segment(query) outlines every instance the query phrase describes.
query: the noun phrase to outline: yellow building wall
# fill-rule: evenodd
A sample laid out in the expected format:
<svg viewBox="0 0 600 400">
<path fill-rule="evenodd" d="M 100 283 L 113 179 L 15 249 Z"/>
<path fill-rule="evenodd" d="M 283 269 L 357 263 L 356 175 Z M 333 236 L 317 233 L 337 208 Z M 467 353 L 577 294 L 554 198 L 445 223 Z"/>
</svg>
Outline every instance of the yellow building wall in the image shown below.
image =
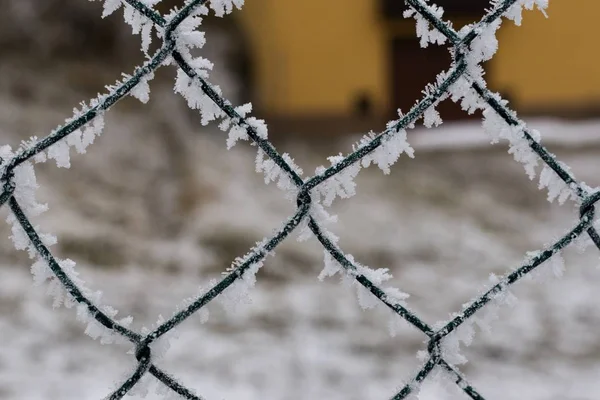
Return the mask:
<svg viewBox="0 0 600 400">
<path fill-rule="evenodd" d="M 378 17 L 377 2 L 370 0 L 253 0 L 247 1 L 242 12 L 238 14 L 244 29 L 249 33 L 257 88 L 258 103 L 268 112 L 283 115 L 324 114 L 345 114 L 351 112 L 355 96 L 360 92 L 365 91 L 372 99 L 376 110 L 383 111 L 387 109 L 388 99 L 387 52 L 384 27 Z"/>
<path fill-rule="evenodd" d="M 518 27 L 507 20 L 499 32 L 499 51 L 491 63 L 489 80 L 494 89 L 508 92 L 516 106 L 524 108 L 538 108 L 569 105 L 580 106 L 588 102 L 600 103 L 600 75 L 598 71 L 600 56 L 598 49 L 597 17 L 600 13 L 600 1 L 592 0 L 578 0 L 558 1 L 554 0 L 549 3 L 548 20 L 538 11 L 529 11 L 524 13 L 522 26 Z"/>
<path fill-rule="evenodd" d="M 382 113 L 388 110 L 390 97 L 390 70 L 389 38 L 391 34 L 414 35 L 414 23 L 410 21 L 399 22 L 394 29 L 382 21 L 377 8 L 377 0 L 252 0 L 245 3 L 243 11 L 236 13 L 249 42 L 253 65 L 257 105 L 270 114 L 299 116 L 321 114 L 350 114 L 353 110 L 355 96 L 360 92 L 365 91 L 374 102 L 375 109 Z M 552 0 L 549 7 L 547 20 L 538 10 L 525 12 L 522 27 L 505 20 L 499 33 L 500 50 L 486 68 L 490 87 L 508 95 L 517 108 L 539 108 L 561 106 L 570 103 L 576 107 L 588 102 L 600 103 L 600 75 L 597 71 L 600 59 L 596 41 L 596 16 L 600 14 L 600 0 Z"/>
</svg>

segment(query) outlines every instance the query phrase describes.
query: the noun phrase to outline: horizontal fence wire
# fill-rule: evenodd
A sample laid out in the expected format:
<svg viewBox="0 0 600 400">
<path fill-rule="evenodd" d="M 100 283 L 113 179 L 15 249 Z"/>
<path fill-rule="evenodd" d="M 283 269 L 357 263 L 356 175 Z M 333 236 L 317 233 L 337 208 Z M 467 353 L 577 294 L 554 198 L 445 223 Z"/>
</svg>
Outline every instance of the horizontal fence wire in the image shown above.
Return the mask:
<svg viewBox="0 0 600 400">
<path fill-rule="evenodd" d="M 328 168 L 309 178 L 302 179 L 293 167 L 262 134 L 190 64 L 178 49 L 176 30 L 183 22 L 208 0 L 193 0 L 168 19 L 139 0 L 123 0 L 163 32 L 163 42 L 156 54 L 110 93 L 81 115 L 2 163 L 0 206 L 7 204 L 36 250 L 71 297 L 86 309 L 100 325 L 121 336 L 135 346 L 136 369 L 107 399 L 121 399 L 148 373 L 185 399 L 204 399 L 153 364 L 151 346 L 157 339 L 166 334 L 221 294 L 254 265 L 259 263 L 298 227 L 304 222 L 327 252 L 361 285 L 390 309 L 423 333 L 428 340 L 427 355 L 423 365 L 409 382 L 393 395 L 392 399 L 404 399 L 412 392 L 438 367 L 446 371 L 467 396 L 473 399 L 485 399 L 466 379 L 455 366 L 445 360 L 441 348 L 441 341 L 489 303 L 498 295 L 584 234 L 588 235 L 600 250 L 600 237 L 593 226 L 595 204 L 600 198 L 600 192 L 593 192 L 585 185 L 577 181 L 565 167 L 550 154 L 507 106 L 499 96 L 489 91 L 484 84 L 470 75 L 468 61 L 469 47 L 480 35 L 484 27 L 494 23 L 518 0 L 502 0 L 466 32 L 456 32 L 449 23 L 436 16 L 435 9 L 422 0 L 404 0 L 409 7 L 441 33 L 454 49 L 454 60 L 449 70 L 437 84 L 400 119 L 389 124 L 386 130 L 371 137 L 370 141 Z M 16 190 L 15 173 L 16 168 L 87 124 L 110 108 L 156 71 L 170 57 L 185 75 L 194 81 L 222 112 L 241 128 L 272 162 L 281 169 L 297 190 L 297 210 L 274 235 L 257 246 L 219 281 L 207 291 L 146 335 L 132 331 L 105 312 L 73 281 L 47 247 L 14 195 Z M 401 130 L 408 128 L 429 109 L 447 96 L 450 87 L 462 78 L 467 80 L 476 94 L 509 126 L 523 127 L 522 133 L 530 148 L 574 193 L 580 203 L 580 220 L 569 232 L 495 284 L 439 329 L 435 329 L 408 308 L 390 298 L 382 288 L 362 273 L 359 265 L 344 253 L 325 232 L 311 212 L 313 190 L 328 180 L 357 163 L 383 145 L 388 138 Z"/>
</svg>

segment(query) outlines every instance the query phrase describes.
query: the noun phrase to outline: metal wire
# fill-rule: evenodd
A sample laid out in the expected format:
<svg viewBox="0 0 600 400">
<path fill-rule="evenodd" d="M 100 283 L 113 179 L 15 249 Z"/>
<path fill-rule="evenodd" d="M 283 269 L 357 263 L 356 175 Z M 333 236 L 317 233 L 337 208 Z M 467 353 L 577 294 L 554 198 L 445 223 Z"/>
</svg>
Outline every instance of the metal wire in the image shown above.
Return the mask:
<svg viewBox="0 0 600 400">
<path fill-rule="evenodd" d="M 36 250 L 75 301 L 85 306 L 97 322 L 127 339 L 136 346 L 137 368 L 125 382 L 106 398 L 121 399 L 134 387 L 145 374 L 149 373 L 173 391 L 186 399 L 202 399 L 152 363 L 152 343 L 184 321 L 219 295 L 241 277 L 254 264 L 261 261 L 306 219 L 311 231 L 329 254 L 361 284 L 389 308 L 426 335 L 429 340 L 427 360 L 411 381 L 393 396 L 393 400 L 406 398 L 436 367 L 440 367 L 453 376 L 457 385 L 472 399 L 484 399 L 456 368 L 443 358 L 440 346 L 442 340 L 490 302 L 498 294 L 559 252 L 586 232 L 600 250 L 600 237 L 592 225 L 595 212 L 595 204 L 600 198 L 600 192 L 591 193 L 585 185 L 579 183 L 525 128 L 523 134 L 530 147 L 574 192 L 581 202 L 579 222 L 568 233 L 507 276 L 466 307 L 443 327 L 436 330 L 407 308 L 389 299 L 383 290 L 359 272 L 356 264 L 345 256 L 344 252 L 325 235 L 319 224 L 310 214 L 311 190 L 360 160 L 383 144 L 387 136 L 410 126 L 430 107 L 446 95 L 451 85 L 464 76 L 476 93 L 510 126 L 522 125 L 515 113 L 504 105 L 499 98 L 469 76 L 467 66 L 468 45 L 477 38 L 482 27 L 493 23 L 518 0 L 505 0 L 487 14 L 465 34 L 459 34 L 447 23 L 434 15 L 422 0 L 404 1 L 447 38 L 454 48 L 454 62 L 444 81 L 437 84 L 435 90 L 426 95 L 405 115 L 374 138 L 366 145 L 345 157 L 342 161 L 307 179 L 302 179 L 268 140 L 262 138 L 243 116 L 188 64 L 176 49 L 175 28 L 196 9 L 208 0 L 192 0 L 168 21 L 160 14 L 137 0 L 124 0 L 131 6 L 148 18 L 157 26 L 164 30 L 164 41 L 156 54 L 123 83 L 95 106 L 6 162 L 1 177 L 3 191 L 0 195 L 0 207 L 7 203 Z M 246 131 L 250 139 L 278 166 L 285 172 L 298 190 L 296 211 L 275 235 L 256 248 L 238 265 L 209 290 L 186 307 L 145 336 L 121 325 L 104 313 L 77 287 L 44 244 L 15 197 L 14 170 L 20 165 L 94 119 L 128 94 L 145 77 L 159 68 L 170 55 L 182 71 L 198 83 L 202 90 L 225 114 Z"/>
</svg>

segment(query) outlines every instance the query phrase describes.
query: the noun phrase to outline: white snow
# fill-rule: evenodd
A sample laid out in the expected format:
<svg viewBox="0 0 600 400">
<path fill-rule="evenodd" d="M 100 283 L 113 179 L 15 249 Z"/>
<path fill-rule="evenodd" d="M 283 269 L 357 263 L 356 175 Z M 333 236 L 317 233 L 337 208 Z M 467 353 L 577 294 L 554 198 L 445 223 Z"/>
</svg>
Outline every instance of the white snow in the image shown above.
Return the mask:
<svg viewBox="0 0 600 400">
<path fill-rule="evenodd" d="M 482 133 L 480 122 L 468 123 L 458 123 L 446 122 L 443 131 L 418 128 L 409 133 L 409 142 L 416 151 L 422 150 L 479 149 L 489 148 L 490 142 L 488 137 Z M 541 118 L 527 119 L 532 128 L 542 133 L 543 144 L 550 147 L 557 146 L 564 148 L 582 148 L 589 145 L 593 146 L 600 143 L 600 132 L 597 121 L 566 121 L 561 119 L 545 117 Z"/>
</svg>

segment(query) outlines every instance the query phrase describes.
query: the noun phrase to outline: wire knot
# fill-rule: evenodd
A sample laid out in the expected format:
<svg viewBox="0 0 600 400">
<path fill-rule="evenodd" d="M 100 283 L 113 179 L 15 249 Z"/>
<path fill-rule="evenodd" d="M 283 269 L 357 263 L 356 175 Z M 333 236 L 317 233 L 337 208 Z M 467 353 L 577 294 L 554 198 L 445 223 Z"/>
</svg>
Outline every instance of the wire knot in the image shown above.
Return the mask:
<svg viewBox="0 0 600 400">
<path fill-rule="evenodd" d="M 297 205 L 300 209 L 301 208 L 306 205 L 311 205 L 309 204 L 313 201 L 310 195 L 309 190 L 303 188 L 299 193 L 297 197 Z"/>
<path fill-rule="evenodd" d="M 149 346 L 148 345 L 144 345 L 142 346 L 137 348 L 136 351 L 135 355 L 138 362 L 143 363 L 151 358 L 151 350 Z"/>
<path fill-rule="evenodd" d="M 595 203 L 599 201 L 600 201 L 600 191 L 597 191 L 588 196 L 584 199 L 580 208 L 580 218 L 582 218 L 591 211 L 595 209 Z"/>
<path fill-rule="evenodd" d="M 438 363 L 442 358 L 440 344 L 441 340 L 443 337 L 442 336 L 438 336 L 438 334 L 434 334 L 431 338 L 428 344 L 427 350 L 431 357 L 434 362 Z"/>
</svg>

